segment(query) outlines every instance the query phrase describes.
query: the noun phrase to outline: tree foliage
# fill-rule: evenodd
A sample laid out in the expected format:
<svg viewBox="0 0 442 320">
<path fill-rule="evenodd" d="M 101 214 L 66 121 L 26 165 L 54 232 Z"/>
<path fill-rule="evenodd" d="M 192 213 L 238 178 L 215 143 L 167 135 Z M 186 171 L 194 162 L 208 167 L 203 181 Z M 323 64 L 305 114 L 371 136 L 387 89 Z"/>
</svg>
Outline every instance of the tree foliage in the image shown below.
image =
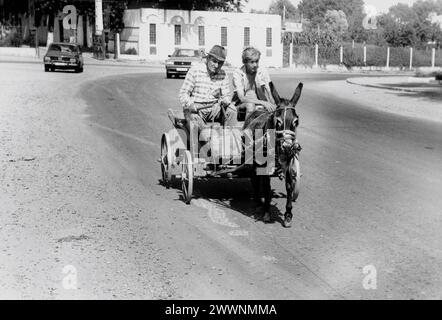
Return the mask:
<svg viewBox="0 0 442 320">
<path fill-rule="evenodd" d="M 352 39 L 361 42 L 365 41 L 371 43 L 380 45 L 387 44 L 394 46 L 414 46 L 421 47 L 426 46 L 428 42 L 432 41 L 437 42 L 439 47 L 442 37 L 442 32 L 439 26 L 433 23 L 428 19 L 430 14 L 433 13 L 438 15 L 442 14 L 442 0 L 418 0 L 411 6 L 400 3 L 391 7 L 387 13 L 380 15 L 377 19 L 377 30 L 365 30 L 361 24 L 365 16 L 363 7 L 364 3 L 363 0 L 302 0 L 298 6 L 298 10 L 309 20 L 310 27 L 306 29 L 312 32 L 325 28 L 333 30 L 330 13 L 326 14 L 332 10 L 342 10 L 346 15 L 348 26 L 348 32 L 343 34 L 343 39 Z"/>
<path fill-rule="evenodd" d="M 303 15 L 303 17 L 310 20 L 310 26 L 312 30 L 325 27 L 325 16 L 328 10 L 340 10 L 344 12 L 348 23 L 348 36 L 354 39 L 359 38 L 362 31 L 362 21 L 364 17 L 363 8 L 364 4 L 363 0 L 303 0 L 298 4 L 298 9 Z"/>
<path fill-rule="evenodd" d="M 242 6 L 249 0 L 162 0 L 158 0 L 154 2 L 154 6 L 158 8 L 171 9 L 194 10 L 209 10 L 226 11 L 230 11 L 241 12 Z"/>
<path fill-rule="evenodd" d="M 345 13 L 341 10 L 327 10 L 327 11 L 324 18 L 324 24 L 325 28 L 331 32 L 335 33 L 341 37 L 348 29 L 348 24 L 347 19 Z"/>
<path fill-rule="evenodd" d="M 317 32 L 304 31 L 299 33 L 293 33 L 287 32 L 283 34 L 283 39 L 282 39 L 285 44 L 292 42 L 296 46 L 312 46 L 316 44 L 325 47 L 333 47 L 339 44 L 337 35 L 333 32 L 326 30 L 321 30 L 319 33 Z"/>
<path fill-rule="evenodd" d="M 124 21 L 124 12 L 127 8 L 128 1 L 116 1 L 110 3 L 107 9 L 108 15 L 108 26 L 111 32 L 116 33 L 121 33 L 125 26 Z"/>
<path fill-rule="evenodd" d="M 288 0 L 273 0 L 273 1 L 270 5 L 268 11 L 268 13 L 272 14 L 276 14 L 282 16 L 284 11 L 284 5 L 285 7 L 285 15 L 286 19 L 291 20 L 297 20 L 299 19 L 299 15 L 295 6 Z"/>
<path fill-rule="evenodd" d="M 422 47 L 433 41 L 440 43 L 442 36 L 442 32 L 439 26 L 429 20 L 430 13 L 442 14 L 442 0 L 431 0 L 423 1 L 421 0 L 414 3 L 411 7 L 405 4 L 398 4 L 389 8 L 388 13 L 381 15 L 378 20 L 378 26 L 383 34 L 385 41 L 392 46 L 413 46 Z"/>
</svg>

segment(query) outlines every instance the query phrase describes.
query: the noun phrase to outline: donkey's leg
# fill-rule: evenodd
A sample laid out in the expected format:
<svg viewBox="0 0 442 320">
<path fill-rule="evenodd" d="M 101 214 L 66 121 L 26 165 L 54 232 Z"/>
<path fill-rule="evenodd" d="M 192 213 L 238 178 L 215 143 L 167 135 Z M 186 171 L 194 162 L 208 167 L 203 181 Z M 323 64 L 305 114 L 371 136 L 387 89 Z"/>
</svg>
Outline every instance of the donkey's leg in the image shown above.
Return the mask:
<svg viewBox="0 0 442 320">
<path fill-rule="evenodd" d="M 290 166 L 286 171 L 285 173 L 286 189 L 287 198 L 286 199 L 286 211 L 284 217 L 284 226 L 287 227 L 291 227 L 292 217 L 292 200 L 294 188 L 294 181 L 293 170 Z"/>
<path fill-rule="evenodd" d="M 271 179 L 269 175 L 265 175 L 263 176 L 262 177 L 263 184 L 264 202 L 264 216 L 263 218 L 264 222 L 270 222 L 271 220 L 270 208 L 271 198 Z"/>
<path fill-rule="evenodd" d="M 263 206 L 262 205 L 260 188 L 261 182 L 261 178 L 255 174 L 253 176 L 252 174 L 251 181 L 252 185 L 254 194 L 253 196 L 255 204 L 259 207 Z"/>
</svg>

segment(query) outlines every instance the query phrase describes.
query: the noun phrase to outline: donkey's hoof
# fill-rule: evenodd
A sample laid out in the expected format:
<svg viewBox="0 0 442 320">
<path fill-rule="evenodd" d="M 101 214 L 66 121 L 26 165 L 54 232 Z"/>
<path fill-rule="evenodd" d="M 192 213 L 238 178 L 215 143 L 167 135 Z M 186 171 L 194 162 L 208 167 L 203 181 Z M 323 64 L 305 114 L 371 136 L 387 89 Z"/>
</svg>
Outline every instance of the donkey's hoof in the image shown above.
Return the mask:
<svg viewBox="0 0 442 320">
<path fill-rule="evenodd" d="M 290 228 L 292 224 L 292 215 L 285 215 L 283 222 L 283 226 L 286 228 Z"/>
<path fill-rule="evenodd" d="M 271 216 L 269 212 L 265 212 L 264 216 L 263 217 L 263 221 L 266 223 L 271 222 Z"/>
</svg>

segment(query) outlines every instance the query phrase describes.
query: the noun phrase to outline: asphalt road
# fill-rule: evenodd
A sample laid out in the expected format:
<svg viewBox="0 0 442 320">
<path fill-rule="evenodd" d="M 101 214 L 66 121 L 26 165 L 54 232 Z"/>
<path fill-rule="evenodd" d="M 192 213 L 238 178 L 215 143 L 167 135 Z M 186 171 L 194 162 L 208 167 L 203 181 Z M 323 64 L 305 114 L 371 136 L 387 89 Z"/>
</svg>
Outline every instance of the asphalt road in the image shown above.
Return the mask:
<svg viewBox="0 0 442 320">
<path fill-rule="evenodd" d="M 155 69 L 88 66 L 82 75 L 65 72 L 44 73 L 41 65 L 0 63 L 1 179 L 0 210 L 0 297 L 37 298 L 265 299 L 442 299 L 442 169 L 442 127 L 440 123 L 418 120 L 371 109 L 343 92 L 330 96 L 318 84 L 350 76 L 329 74 L 274 75 L 273 79 L 281 96 L 290 97 L 300 80 L 304 83 L 304 90 L 297 107 L 300 118 L 299 141 L 303 148 L 300 159 L 302 172 L 300 195 L 293 208 L 294 218 L 292 229 L 284 229 L 278 221 L 268 224 L 254 218 L 250 184 L 247 180 L 196 182 L 194 199 L 191 205 L 184 205 L 179 188 L 166 189 L 161 183 L 159 159 L 161 134 L 172 127 L 165 113 L 169 107 L 179 109 L 177 93 L 183 79 L 165 79 L 165 72 L 155 73 Z M 281 181 L 274 179 L 272 185 L 276 196 L 272 203 L 274 217 L 283 212 L 285 189 Z M 78 288 L 68 291 L 64 285 L 65 268 L 68 264 L 78 269 Z"/>
<path fill-rule="evenodd" d="M 130 172 L 146 185 L 146 198 L 153 192 L 157 197 L 152 202 L 152 209 L 157 207 L 162 231 L 167 234 L 175 267 L 179 268 L 186 259 L 197 261 L 200 268 L 181 279 L 185 297 L 264 298 L 363 298 L 442 298 L 442 217 L 442 169 L 442 125 L 375 111 L 364 106 L 364 102 L 354 103 L 327 95 L 315 88 L 316 82 L 343 79 L 346 75 L 285 75 L 272 77 L 282 97 L 290 97 L 299 81 L 304 82 L 305 87 L 297 108 L 300 116 L 299 140 L 304 149 L 301 154 L 302 184 L 299 199 L 294 205 L 294 220 L 292 229 L 284 229 L 279 223 L 265 224 L 253 217 L 254 211 L 250 198 L 249 181 L 215 181 L 196 183 L 196 199 L 189 207 L 182 203 L 180 189 L 165 189 L 161 184 L 158 160 L 161 133 L 172 128 L 165 112 L 170 107 L 179 109 L 177 95 L 182 79 L 165 79 L 164 73 L 107 77 L 83 87 L 83 96 L 89 104 L 90 123 L 127 162 Z M 284 213 L 283 182 L 274 179 L 272 186 L 279 197 L 273 200 L 274 215 Z M 212 280 L 211 273 L 217 273 L 218 267 L 224 278 Z"/>
</svg>

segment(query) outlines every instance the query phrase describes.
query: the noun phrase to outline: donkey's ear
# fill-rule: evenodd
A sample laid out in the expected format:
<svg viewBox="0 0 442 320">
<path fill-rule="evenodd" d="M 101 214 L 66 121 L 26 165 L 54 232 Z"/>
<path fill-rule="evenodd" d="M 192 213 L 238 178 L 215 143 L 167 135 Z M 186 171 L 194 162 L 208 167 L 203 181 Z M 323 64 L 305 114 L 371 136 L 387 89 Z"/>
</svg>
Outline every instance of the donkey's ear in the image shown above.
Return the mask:
<svg viewBox="0 0 442 320">
<path fill-rule="evenodd" d="M 296 105 L 301 95 L 302 90 L 303 86 L 303 83 L 299 83 L 297 88 L 296 89 L 294 94 L 290 101 L 293 107 L 294 106 Z"/>
<path fill-rule="evenodd" d="M 276 105 L 279 105 L 280 104 L 280 100 L 281 100 L 279 95 L 272 81 L 269 84 L 271 92 L 272 95 Z"/>
</svg>

